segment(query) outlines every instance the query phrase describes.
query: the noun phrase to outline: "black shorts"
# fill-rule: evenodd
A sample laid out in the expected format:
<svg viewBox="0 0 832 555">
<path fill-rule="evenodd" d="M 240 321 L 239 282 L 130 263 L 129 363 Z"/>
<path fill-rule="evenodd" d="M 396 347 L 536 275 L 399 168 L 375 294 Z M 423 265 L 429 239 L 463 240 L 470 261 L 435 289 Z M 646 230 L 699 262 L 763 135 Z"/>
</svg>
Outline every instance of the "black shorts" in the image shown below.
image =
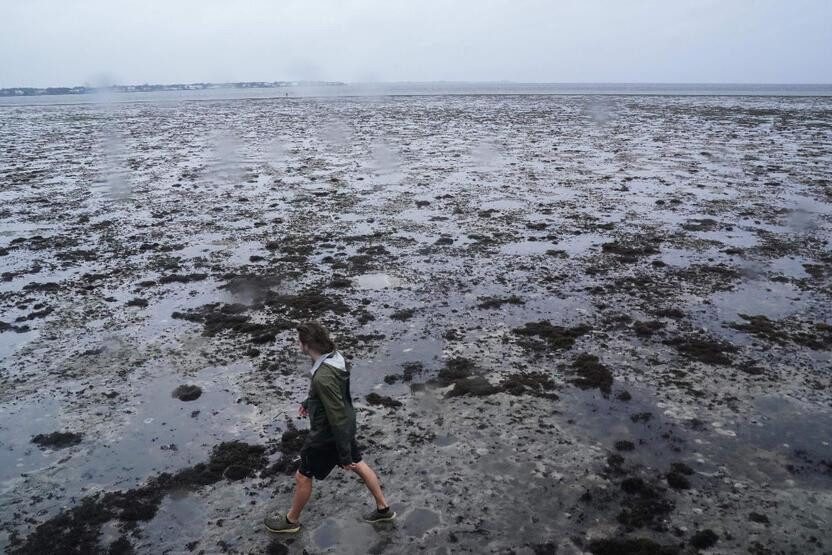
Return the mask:
<svg viewBox="0 0 832 555">
<path fill-rule="evenodd" d="M 334 443 L 326 446 L 305 449 L 301 451 L 301 462 L 298 471 L 303 475 L 309 478 L 315 478 L 320 480 L 325 479 L 336 465 L 339 465 L 339 457 L 337 449 Z M 353 463 L 359 463 L 362 459 L 362 455 L 354 439 L 351 445 L 351 458 Z"/>
</svg>

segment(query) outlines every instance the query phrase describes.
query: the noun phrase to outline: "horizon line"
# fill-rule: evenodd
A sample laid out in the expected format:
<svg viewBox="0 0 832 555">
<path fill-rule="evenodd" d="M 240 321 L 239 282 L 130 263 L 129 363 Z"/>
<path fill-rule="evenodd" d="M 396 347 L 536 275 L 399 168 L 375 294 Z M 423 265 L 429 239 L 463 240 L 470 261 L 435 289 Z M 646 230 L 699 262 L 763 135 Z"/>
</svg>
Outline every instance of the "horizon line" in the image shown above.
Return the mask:
<svg viewBox="0 0 832 555">
<path fill-rule="evenodd" d="M 832 82 L 768 82 L 746 81 L 533 81 L 498 79 L 490 80 L 461 80 L 451 79 L 417 80 L 359 81 L 325 80 L 321 79 L 290 79 L 286 80 L 259 80 L 167 82 L 117 83 L 105 85 L 78 84 L 74 85 L 48 85 L 44 86 L 24 85 L 2 86 L 0 90 L 21 89 L 55 89 L 59 88 L 74 89 L 104 89 L 122 87 L 153 87 L 203 85 L 264 84 L 286 84 L 286 86 L 303 85 L 374 85 L 397 84 L 430 84 L 434 83 L 455 84 L 504 84 L 527 85 L 667 85 L 728 86 L 732 85 L 751 86 L 832 86 Z"/>
</svg>

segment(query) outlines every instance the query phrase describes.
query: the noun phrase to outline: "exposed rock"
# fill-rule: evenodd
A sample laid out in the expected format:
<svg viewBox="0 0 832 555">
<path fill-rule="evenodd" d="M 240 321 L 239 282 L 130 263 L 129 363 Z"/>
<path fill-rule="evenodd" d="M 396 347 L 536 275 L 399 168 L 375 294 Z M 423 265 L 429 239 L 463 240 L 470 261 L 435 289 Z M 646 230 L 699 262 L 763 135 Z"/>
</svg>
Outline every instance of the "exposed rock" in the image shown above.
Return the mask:
<svg viewBox="0 0 832 555">
<path fill-rule="evenodd" d="M 179 385 L 172 393 L 172 397 L 176 398 L 182 401 L 192 401 L 198 399 L 202 394 L 202 390 L 199 386 L 193 385 Z"/>
</svg>

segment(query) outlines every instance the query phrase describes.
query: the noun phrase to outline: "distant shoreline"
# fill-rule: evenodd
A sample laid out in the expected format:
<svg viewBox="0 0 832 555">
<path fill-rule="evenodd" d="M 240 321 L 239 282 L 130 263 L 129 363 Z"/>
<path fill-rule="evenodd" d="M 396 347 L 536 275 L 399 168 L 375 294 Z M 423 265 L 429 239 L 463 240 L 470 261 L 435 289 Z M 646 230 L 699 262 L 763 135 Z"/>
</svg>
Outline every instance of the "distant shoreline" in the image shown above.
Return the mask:
<svg viewBox="0 0 832 555">
<path fill-rule="evenodd" d="M 167 84 L 117 85 L 102 87 L 83 86 L 67 87 L 16 87 L 0 89 L 0 97 L 40 96 L 55 95 L 73 95 L 96 94 L 151 92 L 170 91 L 185 91 L 231 89 L 243 89 L 286 88 L 304 86 L 342 86 L 346 83 L 323 81 L 274 81 L 272 82 L 242 82 L 208 83 Z"/>
<path fill-rule="evenodd" d="M 806 97 L 832 98 L 832 85 L 818 84 L 788 85 L 758 84 L 602 83 L 590 84 L 570 83 L 466 82 L 444 81 L 422 82 L 379 82 L 361 83 L 314 81 L 277 81 L 273 82 L 206 83 L 158 85 L 134 85 L 99 88 L 87 87 L 18 88 L 0 89 L 0 107 L 19 105 L 87 104 L 133 102 L 153 102 L 248 100 L 276 98 L 358 98 L 403 96 L 556 95 L 620 96 L 737 97 Z"/>
</svg>

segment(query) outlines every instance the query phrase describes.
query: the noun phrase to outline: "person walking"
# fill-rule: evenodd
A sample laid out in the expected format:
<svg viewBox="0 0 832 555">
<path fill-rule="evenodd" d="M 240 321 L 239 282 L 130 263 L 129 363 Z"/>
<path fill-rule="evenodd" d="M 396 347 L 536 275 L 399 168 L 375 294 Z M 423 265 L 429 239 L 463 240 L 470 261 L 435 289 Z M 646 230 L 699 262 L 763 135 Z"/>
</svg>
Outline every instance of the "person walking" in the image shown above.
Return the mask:
<svg viewBox="0 0 832 555">
<path fill-rule="evenodd" d="M 396 516 L 385 499 L 376 473 L 364 461 L 355 441 L 356 429 L 356 418 L 350 394 L 350 376 L 344 357 L 337 350 L 326 329 L 319 322 L 302 322 L 297 328 L 301 351 L 309 356 L 313 364 L 311 371 L 311 383 L 308 397 L 299 408 L 299 417 L 309 417 L 310 429 L 300 454 L 300 465 L 295 474 L 296 485 L 291 508 L 287 513 L 278 513 L 264 518 L 264 524 L 271 533 L 295 533 L 301 529 L 300 514 L 310 498 L 314 479 L 324 480 L 336 465 L 356 473 L 362 480 L 374 498 L 376 509 L 361 516 L 367 522 L 392 521 Z"/>
</svg>

